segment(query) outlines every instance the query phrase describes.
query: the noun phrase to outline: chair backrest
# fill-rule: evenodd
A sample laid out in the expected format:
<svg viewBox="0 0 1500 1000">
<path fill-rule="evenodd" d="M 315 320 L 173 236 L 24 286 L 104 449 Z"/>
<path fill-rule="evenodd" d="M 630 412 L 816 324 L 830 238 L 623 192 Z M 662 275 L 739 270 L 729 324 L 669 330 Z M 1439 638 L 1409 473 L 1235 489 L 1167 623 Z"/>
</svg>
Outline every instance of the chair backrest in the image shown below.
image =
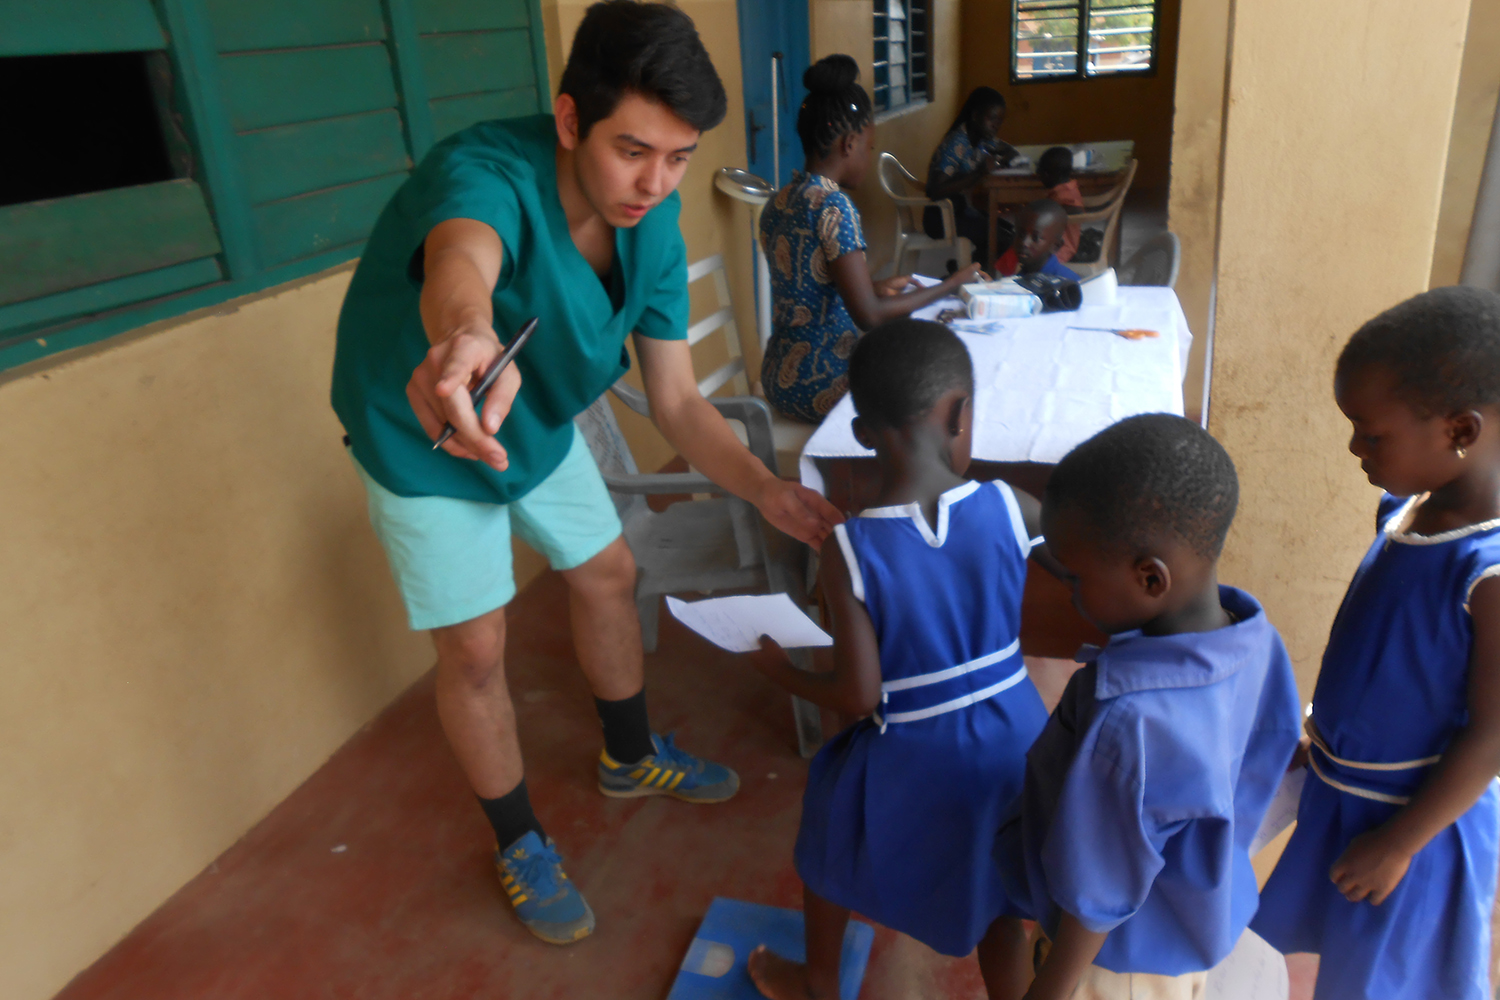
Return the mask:
<svg viewBox="0 0 1500 1000">
<path fill-rule="evenodd" d="M 1085 208 L 1091 211 L 1096 211 L 1113 204 L 1125 195 L 1132 183 L 1138 164 L 1137 160 L 1132 157 L 1116 184 L 1107 191 L 1101 194 L 1086 196 L 1082 198 Z"/>
<path fill-rule="evenodd" d="M 687 337 L 689 345 L 696 345 L 715 332 L 722 329 L 729 360 L 699 381 L 699 390 L 706 397 L 737 378 L 738 395 L 748 395 L 750 390 L 749 378 L 747 374 L 724 262 L 722 255 L 716 254 L 690 265 L 688 269 L 688 286 L 706 277 L 713 279 L 718 308 L 713 313 L 689 327 Z"/>
<path fill-rule="evenodd" d="M 1120 224 L 1123 207 L 1137 169 L 1138 160 L 1132 159 L 1122 177 L 1109 193 L 1107 203 L 1072 216 L 1069 221 L 1082 225 L 1101 221 L 1105 223 L 1100 261 L 1104 264 L 1113 263 L 1112 257 L 1115 252 L 1116 237 Z"/>
<path fill-rule="evenodd" d="M 932 203 L 926 196 L 924 184 L 901 164 L 893 154 L 882 152 L 879 158 L 877 171 L 881 188 L 897 205 L 898 232 L 925 235 L 921 217 L 924 209 Z"/>
<path fill-rule="evenodd" d="M 635 475 L 639 470 L 606 396 L 602 396 L 575 418 L 575 425 L 583 437 L 600 470 L 606 474 Z M 610 493 L 622 523 L 628 523 L 648 507 L 645 496 Z"/>
<path fill-rule="evenodd" d="M 1180 265 L 1180 239 L 1171 231 L 1165 231 L 1152 237 L 1136 251 L 1119 269 L 1119 281 L 1120 285 L 1175 287 Z"/>
</svg>

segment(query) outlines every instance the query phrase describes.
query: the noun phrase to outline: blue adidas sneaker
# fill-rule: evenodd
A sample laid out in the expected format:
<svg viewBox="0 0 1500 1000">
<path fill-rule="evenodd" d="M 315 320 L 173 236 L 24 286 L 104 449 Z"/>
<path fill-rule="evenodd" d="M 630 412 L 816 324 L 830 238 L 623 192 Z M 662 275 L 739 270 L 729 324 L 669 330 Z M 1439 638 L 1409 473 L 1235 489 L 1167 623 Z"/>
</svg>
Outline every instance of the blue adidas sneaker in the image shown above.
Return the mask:
<svg viewBox="0 0 1500 1000">
<path fill-rule="evenodd" d="M 634 764 L 622 764 L 613 760 L 606 751 L 601 751 L 598 767 L 599 789 L 606 796 L 624 798 L 665 795 L 693 803 L 719 803 L 735 796 L 739 786 L 739 777 L 733 770 L 691 754 L 675 746 L 672 734 L 662 737 L 653 733 L 651 739 L 656 752 Z"/>
<path fill-rule="evenodd" d="M 552 944 L 569 944 L 588 936 L 595 928 L 595 918 L 591 909 L 565 873 L 551 837 L 544 844 L 536 831 L 529 831 L 503 851 L 497 851 L 495 861 L 502 885 L 519 919 L 534 935 Z"/>
</svg>

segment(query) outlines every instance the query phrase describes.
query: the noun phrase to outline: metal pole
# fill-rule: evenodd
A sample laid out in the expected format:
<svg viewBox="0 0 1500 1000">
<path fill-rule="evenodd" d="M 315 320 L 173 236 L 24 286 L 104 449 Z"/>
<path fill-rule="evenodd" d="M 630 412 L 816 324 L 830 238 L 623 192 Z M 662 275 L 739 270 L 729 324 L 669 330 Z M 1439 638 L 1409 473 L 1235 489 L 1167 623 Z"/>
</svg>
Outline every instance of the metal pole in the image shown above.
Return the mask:
<svg viewBox="0 0 1500 1000">
<path fill-rule="evenodd" d="M 770 71 L 771 75 L 771 119 L 773 168 L 771 182 L 771 188 L 779 190 L 780 184 L 779 157 L 779 131 L 780 121 L 779 117 L 780 107 L 778 89 L 778 62 L 781 57 L 781 53 L 774 53 L 771 57 Z"/>
<path fill-rule="evenodd" d="M 1498 101 L 1468 237 L 1460 282 L 1465 285 L 1500 291 L 1500 103 Z"/>
</svg>

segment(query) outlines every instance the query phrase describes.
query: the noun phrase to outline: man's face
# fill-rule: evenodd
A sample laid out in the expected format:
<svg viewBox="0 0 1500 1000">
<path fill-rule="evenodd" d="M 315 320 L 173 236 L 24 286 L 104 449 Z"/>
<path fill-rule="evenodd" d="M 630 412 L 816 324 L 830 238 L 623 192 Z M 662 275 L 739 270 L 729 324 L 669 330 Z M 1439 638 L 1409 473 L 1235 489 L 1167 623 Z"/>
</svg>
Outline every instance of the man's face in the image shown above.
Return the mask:
<svg viewBox="0 0 1500 1000">
<path fill-rule="evenodd" d="M 1022 272 L 1029 273 L 1039 270 L 1060 244 L 1065 222 L 1060 219 L 1039 219 L 1036 214 L 1028 210 L 1023 213 L 1018 221 L 1016 239 L 1016 255 Z"/>
<path fill-rule="evenodd" d="M 573 152 L 577 181 L 589 203 L 613 227 L 634 227 L 649 211 L 673 192 L 681 181 L 701 134 L 660 103 L 633 92 L 626 92 L 611 115 L 595 123 L 583 139 L 577 138 L 577 111 L 570 96 L 560 94 L 557 103 L 559 142 Z"/>
</svg>

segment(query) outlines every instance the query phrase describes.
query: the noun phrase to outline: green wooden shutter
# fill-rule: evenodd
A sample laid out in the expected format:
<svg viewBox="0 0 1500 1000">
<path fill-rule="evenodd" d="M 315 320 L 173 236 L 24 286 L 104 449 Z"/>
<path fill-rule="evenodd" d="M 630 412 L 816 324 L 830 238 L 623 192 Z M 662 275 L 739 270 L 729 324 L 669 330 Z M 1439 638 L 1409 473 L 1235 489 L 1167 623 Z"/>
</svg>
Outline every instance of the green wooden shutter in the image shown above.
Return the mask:
<svg viewBox="0 0 1500 1000">
<path fill-rule="evenodd" d="M 388 47 L 386 21 L 380 0 L 204 0 L 217 60 L 216 73 L 232 139 L 232 152 L 249 208 L 250 227 L 257 266 L 266 270 L 347 246 L 354 253 L 367 237 L 377 215 L 411 168 Z"/>
<path fill-rule="evenodd" d="M 478 121 L 529 114 L 550 108 L 542 34 L 535 4 L 522 0 L 410 0 L 435 137 L 439 140 Z"/>
<path fill-rule="evenodd" d="M 149 0 L 0 0 L 0 56 L 13 56 L 108 52 L 150 51 L 165 48 L 166 40 Z"/>
</svg>

